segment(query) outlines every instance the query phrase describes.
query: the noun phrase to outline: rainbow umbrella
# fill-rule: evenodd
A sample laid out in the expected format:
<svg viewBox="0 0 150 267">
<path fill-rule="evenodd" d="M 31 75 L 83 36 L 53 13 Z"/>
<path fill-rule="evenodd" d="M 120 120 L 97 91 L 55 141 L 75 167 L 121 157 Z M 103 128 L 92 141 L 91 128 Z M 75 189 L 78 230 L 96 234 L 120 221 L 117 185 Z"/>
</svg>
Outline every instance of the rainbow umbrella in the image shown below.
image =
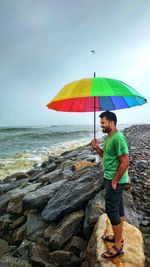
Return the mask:
<svg viewBox="0 0 150 267">
<path fill-rule="evenodd" d="M 107 78 L 94 77 L 92 78 L 86 78 L 74 81 L 64 86 L 56 96 L 46 105 L 50 109 L 66 112 L 94 112 L 94 139 L 95 137 L 95 111 L 113 110 L 129 108 L 147 103 L 147 100 L 139 93 L 133 88 L 127 84 L 121 81 L 115 79 Z"/>
</svg>

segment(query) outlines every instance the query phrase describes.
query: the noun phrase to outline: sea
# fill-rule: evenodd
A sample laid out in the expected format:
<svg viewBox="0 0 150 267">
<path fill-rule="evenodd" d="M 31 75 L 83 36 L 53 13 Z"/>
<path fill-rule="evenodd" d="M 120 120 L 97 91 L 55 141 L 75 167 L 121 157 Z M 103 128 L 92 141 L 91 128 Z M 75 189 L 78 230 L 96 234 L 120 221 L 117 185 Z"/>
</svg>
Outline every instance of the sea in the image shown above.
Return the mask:
<svg viewBox="0 0 150 267">
<path fill-rule="evenodd" d="M 49 126 L 40 126 L 4 127 L 0 127 L 0 181 L 6 177 L 18 172 L 26 172 L 32 168 L 37 165 L 41 165 L 43 161 L 47 160 L 49 156 L 60 156 L 63 152 L 72 150 L 80 146 L 83 146 L 89 143 L 93 138 L 93 125 L 51 125 Z M 101 131 L 97 125 L 96 134 L 97 138 L 101 138 L 103 134 L 102 135 Z M 120 131 L 130 125 L 124 124 L 117 125 Z"/>
</svg>

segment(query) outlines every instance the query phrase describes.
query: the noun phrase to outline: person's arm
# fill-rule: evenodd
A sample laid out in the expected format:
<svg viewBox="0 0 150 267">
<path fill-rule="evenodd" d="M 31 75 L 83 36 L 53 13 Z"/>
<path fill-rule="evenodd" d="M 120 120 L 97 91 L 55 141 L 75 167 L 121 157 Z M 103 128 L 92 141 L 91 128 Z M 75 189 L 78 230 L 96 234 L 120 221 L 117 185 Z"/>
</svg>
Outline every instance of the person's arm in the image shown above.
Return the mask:
<svg viewBox="0 0 150 267">
<path fill-rule="evenodd" d="M 117 184 L 124 174 L 127 169 L 129 165 L 129 154 L 124 154 L 126 155 L 119 156 L 120 164 L 115 176 L 112 180 L 112 185 L 113 189 L 116 189 L 117 185 Z"/>
<path fill-rule="evenodd" d="M 103 157 L 103 150 L 99 148 L 99 144 L 97 139 L 94 139 L 91 143 L 92 147 L 97 153 L 100 157 Z"/>
</svg>

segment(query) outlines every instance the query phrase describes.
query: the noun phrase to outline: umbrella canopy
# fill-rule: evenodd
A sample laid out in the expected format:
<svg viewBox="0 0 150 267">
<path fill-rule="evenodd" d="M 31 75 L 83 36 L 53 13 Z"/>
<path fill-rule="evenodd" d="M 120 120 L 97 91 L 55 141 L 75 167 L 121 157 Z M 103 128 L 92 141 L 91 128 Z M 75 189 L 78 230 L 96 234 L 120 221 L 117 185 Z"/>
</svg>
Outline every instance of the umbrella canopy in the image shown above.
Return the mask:
<svg viewBox="0 0 150 267">
<path fill-rule="evenodd" d="M 144 97 L 133 88 L 127 84 L 121 81 L 115 79 L 94 77 L 95 78 L 87 78 L 75 81 L 72 82 L 63 87 L 53 100 L 49 103 L 48 103 L 47 107 L 54 110 L 66 112 L 87 112 L 109 110 L 114 110 L 128 108 L 139 105 L 144 105 L 147 101 Z"/>
<path fill-rule="evenodd" d="M 95 139 L 96 125 L 96 120 L 95 115 L 96 111 L 113 110 L 121 109 L 130 108 L 134 106 L 141 105 L 145 104 L 148 101 L 144 97 L 133 88 L 127 84 L 121 81 L 115 79 L 95 77 L 95 72 L 94 74 L 94 78 L 87 78 L 75 81 L 72 82 L 63 87 L 53 100 L 49 103 L 48 103 L 47 107 L 54 110 L 66 112 L 90 112 L 94 111 L 94 137 Z"/>
</svg>

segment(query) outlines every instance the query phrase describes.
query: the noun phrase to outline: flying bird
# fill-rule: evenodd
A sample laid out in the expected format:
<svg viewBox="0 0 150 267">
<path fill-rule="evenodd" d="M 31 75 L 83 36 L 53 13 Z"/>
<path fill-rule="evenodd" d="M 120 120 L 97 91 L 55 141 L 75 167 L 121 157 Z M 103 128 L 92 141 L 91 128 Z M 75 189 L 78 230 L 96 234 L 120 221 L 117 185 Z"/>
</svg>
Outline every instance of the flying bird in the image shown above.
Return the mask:
<svg viewBox="0 0 150 267">
<path fill-rule="evenodd" d="M 91 50 L 90 53 L 91 55 L 95 54 L 95 50 Z"/>
</svg>

